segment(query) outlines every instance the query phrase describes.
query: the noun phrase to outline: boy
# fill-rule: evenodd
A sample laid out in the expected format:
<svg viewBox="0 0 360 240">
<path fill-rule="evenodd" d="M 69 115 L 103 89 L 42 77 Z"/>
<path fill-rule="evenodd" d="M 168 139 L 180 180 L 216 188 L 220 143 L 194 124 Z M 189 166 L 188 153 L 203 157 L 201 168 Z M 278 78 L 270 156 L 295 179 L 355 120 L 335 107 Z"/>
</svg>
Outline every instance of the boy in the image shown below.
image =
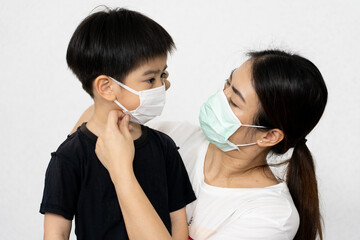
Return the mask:
<svg viewBox="0 0 360 240">
<path fill-rule="evenodd" d="M 149 18 L 137 12 L 124 9 L 116 9 L 94 13 L 83 20 L 74 33 L 70 41 L 67 52 L 67 64 L 81 82 L 84 89 L 94 100 L 94 114 L 88 122 L 83 124 L 61 144 L 53 154 L 46 173 L 44 191 L 40 212 L 44 214 L 44 239 L 69 239 L 72 218 L 75 214 L 75 232 L 79 240 L 84 239 L 128 239 L 124 222 L 113 185 L 108 173 L 95 154 L 95 144 L 98 136 L 104 129 L 109 111 L 119 109 L 131 116 L 131 132 L 135 145 L 134 171 L 139 183 L 170 233 L 187 238 L 187 227 L 184 206 L 196 199 L 186 171 L 174 142 L 167 135 L 141 125 L 160 114 L 165 102 L 165 91 L 168 84 L 166 67 L 167 55 L 175 47 L 172 38 L 162 27 Z M 170 224 L 176 218 L 176 224 Z"/>
</svg>

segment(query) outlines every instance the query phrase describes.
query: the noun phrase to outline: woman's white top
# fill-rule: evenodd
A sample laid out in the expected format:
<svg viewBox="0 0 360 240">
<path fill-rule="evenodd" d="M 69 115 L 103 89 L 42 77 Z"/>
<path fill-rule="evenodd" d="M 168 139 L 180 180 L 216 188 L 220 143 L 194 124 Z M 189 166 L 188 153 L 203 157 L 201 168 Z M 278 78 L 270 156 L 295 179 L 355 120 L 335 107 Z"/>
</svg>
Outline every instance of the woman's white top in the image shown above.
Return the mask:
<svg viewBox="0 0 360 240">
<path fill-rule="evenodd" d="M 217 187 L 209 185 L 204 182 L 204 164 L 205 156 L 209 144 L 199 127 L 189 123 L 167 122 L 150 123 L 150 126 L 163 132 L 172 137 L 176 144 L 180 147 L 179 151 L 182 157 L 190 178 L 197 200 L 186 206 L 186 209 L 190 239 L 197 240 L 230 240 L 249 239 L 284 240 L 293 239 L 299 226 L 299 216 L 288 189 L 287 185 L 283 182 L 269 187 L 261 188 L 227 188 Z"/>
</svg>

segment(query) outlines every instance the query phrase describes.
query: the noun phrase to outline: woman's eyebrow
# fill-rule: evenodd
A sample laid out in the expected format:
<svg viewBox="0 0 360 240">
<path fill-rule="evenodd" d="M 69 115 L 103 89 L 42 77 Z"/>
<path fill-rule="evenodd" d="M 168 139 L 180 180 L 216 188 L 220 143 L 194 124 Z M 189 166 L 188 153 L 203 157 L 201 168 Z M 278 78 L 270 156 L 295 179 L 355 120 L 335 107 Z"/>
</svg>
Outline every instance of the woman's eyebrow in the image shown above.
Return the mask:
<svg viewBox="0 0 360 240">
<path fill-rule="evenodd" d="M 234 93 L 240 97 L 243 101 L 245 103 L 246 103 L 245 99 L 239 90 L 237 89 L 232 85 L 231 87 Z M 232 82 L 232 80 L 233 72 L 237 69 L 232 70 L 232 71 L 230 75 L 230 82 Z"/>
</svg>

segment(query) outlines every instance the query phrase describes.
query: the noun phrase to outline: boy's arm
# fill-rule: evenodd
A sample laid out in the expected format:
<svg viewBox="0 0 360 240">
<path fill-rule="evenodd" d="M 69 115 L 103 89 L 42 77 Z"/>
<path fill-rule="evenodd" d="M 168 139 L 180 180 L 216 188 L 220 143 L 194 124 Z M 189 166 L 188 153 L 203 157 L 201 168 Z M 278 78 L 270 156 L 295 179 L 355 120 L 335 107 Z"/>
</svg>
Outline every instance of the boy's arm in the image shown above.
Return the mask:
<svg viewBox="0 0 360 240">
<path fill-rule="evenodd" d="M 187 240 L 188 238 L 188 228 L 186 216 L 186 212 L 185 207 L 183 208 L 178 210 L 170 213 L 171 222 L 172 230 L 172 239 L 177 240 Z"/>
<path fill-rule="evenodd" d="M 90 107 L 86 109 L 82 115 L 81 114 L 80 118 L 75 125 L 70 134 L 74 133 L 80 125 L 84 122 L 90 121 L 89 120 L 92 116 L 94 112 L 94 105 L 91 105 Z"/>
<path fill-rule="evenodd" d="M 71 221 L 66 219 L 60 215 L 55 214 L 51 213 L 45 213 L 44 220 L 44 240 L 68 240 L 69 238 L 70 233 L 72 224 Z"/>
</svg>

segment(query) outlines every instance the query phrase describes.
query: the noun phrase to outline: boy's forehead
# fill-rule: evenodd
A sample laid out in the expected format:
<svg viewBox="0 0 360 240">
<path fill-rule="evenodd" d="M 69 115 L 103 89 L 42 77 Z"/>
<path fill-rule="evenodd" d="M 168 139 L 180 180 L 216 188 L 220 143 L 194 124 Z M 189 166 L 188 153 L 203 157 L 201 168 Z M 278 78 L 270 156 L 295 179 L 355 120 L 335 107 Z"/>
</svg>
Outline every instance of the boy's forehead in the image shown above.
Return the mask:
<svg viewBox="0 0 360 240">
<path fill-rule="evenodd" d="M 132 71 L 130 73 L 136 72 L 139 74 L 143 75 L 158 74 L 164 71 L 167 67 L 167 56 L 159 56 L 161 57 L 156 57 L 143 62 L 136 68 Z"/>
</svg>

